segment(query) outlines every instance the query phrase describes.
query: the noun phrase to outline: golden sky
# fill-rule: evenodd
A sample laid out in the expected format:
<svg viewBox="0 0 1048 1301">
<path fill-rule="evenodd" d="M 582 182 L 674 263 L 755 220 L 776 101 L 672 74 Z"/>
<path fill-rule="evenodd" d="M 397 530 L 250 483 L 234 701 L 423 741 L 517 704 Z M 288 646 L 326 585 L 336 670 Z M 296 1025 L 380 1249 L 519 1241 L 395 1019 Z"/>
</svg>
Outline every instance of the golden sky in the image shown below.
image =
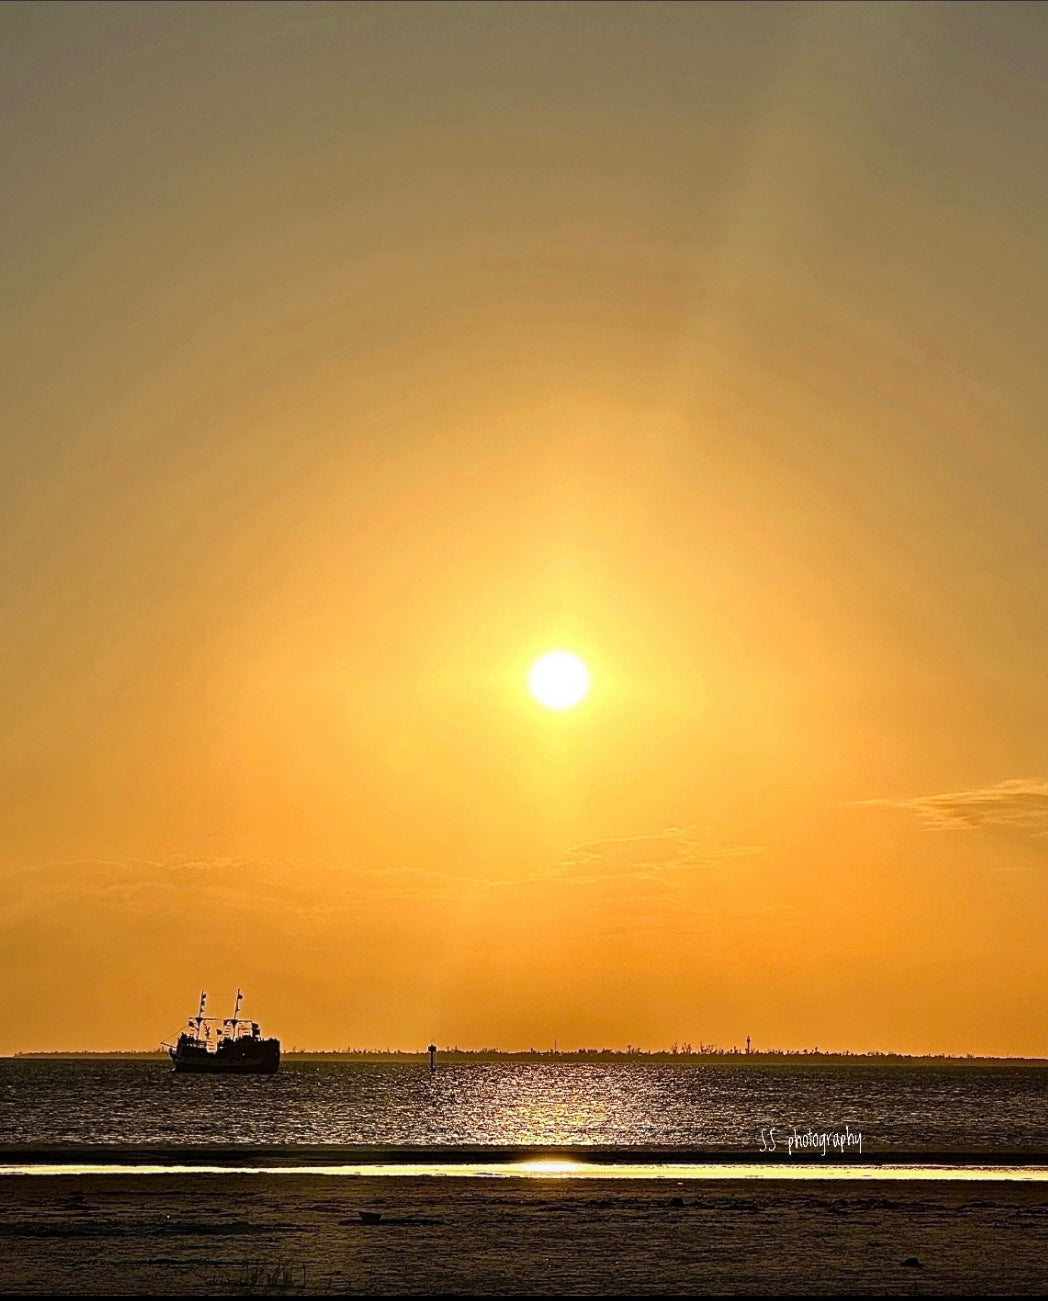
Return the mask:
<svg viewBox="0 0 1048 1301">
<path fill-rule="evenodd" d="M 234 995 L 288 1046 L 666 1046 L 678 1042 L 1043 1055 L 1048 1049 L 1044 940 L 1048 927 L 1048 385 L 1045 367 L 1048 176 L 1048 9 L 1038 4 L 10 4 L 0 11 L 0 322 L 5 366 L 0 395 L 0 978 L 6 991 L 0 1050 L 152 1046 L 176 1029 L 205 985 L 217 1004 Z M 577 709 L 543 710 L 525 688 L 530 663 L 555 646 L 584 658 L 593 686 Z"/>
</svg>

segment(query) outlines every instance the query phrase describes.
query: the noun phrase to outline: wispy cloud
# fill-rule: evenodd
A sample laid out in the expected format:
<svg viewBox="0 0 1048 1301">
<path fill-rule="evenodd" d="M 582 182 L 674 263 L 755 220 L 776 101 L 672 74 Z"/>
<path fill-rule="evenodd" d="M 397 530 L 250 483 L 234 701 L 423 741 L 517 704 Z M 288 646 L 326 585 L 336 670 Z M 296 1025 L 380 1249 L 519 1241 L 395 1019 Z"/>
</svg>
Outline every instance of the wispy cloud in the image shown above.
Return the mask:
<svg viewBox="0 0 1048 1301">
<path fill-rule="evenodd" d="M 1031 779 L 1011 779 L 986 788 L 916 797 L 908 800 L 875 799 L 860 802 L 866 805 L 906 809 L 916 813 L 931 831 L 957 831 L 999 826 L 1022 830 L 1032 834 L 1048 834 L 1048 783 Z"/>
<path fill-rule="evenodd" d="M 408 865 L 384 867 L 355 865 L 351 868 L 328 861 L 285 858 L 245 859 L 217 856 L 209 858 L 172 856 L 159 859 L 89 860 L 55 860 L 17 865 L 0 872 L 0 910 L 14 910 L 20 917 L 29 911 L 109 900 L 113 907 L 154 909 L 161 904 L 176 908 L 178 900 L 200 909 L 220 907 L 235 912 L 264 910 L 324 914 L 366 904 L 449 899 L 495 888 L 500 882 L 455 871 Z"/>
<path fill-rule="evenodd" d="M 669 827 L 659 833 L 589 842 L 572 847 L 557 866 L 556 874 L 572 880 L 589 882 L 630 877 L 641 880 L 666 880 L 667 875 L 686 869 L 709 867 L 726 859 L 760 853 L 760 847 L 736 845 L 713 847 L 703 839 L 696 825 L 681 828 Z"/>
</svg>

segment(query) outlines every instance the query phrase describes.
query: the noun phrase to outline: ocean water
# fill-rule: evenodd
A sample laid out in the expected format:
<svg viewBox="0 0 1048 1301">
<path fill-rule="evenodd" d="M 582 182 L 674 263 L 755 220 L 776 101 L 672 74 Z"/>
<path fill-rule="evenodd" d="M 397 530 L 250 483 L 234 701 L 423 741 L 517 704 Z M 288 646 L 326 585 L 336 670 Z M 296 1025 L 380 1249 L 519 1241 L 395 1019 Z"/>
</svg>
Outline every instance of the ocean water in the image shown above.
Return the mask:
<svg viewBox="0 0 1048 1301">
<path fill-rule="evenodd" d="M 1017 1066 L 830 1067 L 629 1063 L 483 1063 L 439 1066 L 432 1075 L 426 1064 L 286 1061 L 277 1076 L 218 1077 L 174 1074 L 166 1062 L 0 1059 L 0 1144 L 127 1144 L 171 1147 L 207 1144 L 453 1146 L 603 1145 L 782 1153 L 791 1135 L 829 1136 L 829 1155 L 855 1156 L 855 1135 L 862 1134 L 862 1151 L 1048 1153 L 1048 1069 Z M 850 1134 L 837 1149 L 832 1136 Z"/>
</svg>

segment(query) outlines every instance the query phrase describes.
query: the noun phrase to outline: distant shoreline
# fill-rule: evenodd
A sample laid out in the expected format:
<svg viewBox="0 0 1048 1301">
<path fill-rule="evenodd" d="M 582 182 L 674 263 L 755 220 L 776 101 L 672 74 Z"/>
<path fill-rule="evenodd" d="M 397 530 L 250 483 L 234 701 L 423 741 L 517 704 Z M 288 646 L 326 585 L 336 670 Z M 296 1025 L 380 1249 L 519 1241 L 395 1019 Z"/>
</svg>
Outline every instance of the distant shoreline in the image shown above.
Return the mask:
<svg viewBox="0 0 1048 1301">
<path fill-rule="evenodd" d="M 583 1064 L 615 1062 L 700 1065 L 718 1067 L 779 1066 L 783 1065 L 816 1067 L 837 1066 L 986 1067 L 1003 1066 L 1048 1067 L 1048 1058 L 926 1055 L 912 1055 L 891 1053 L 737 1052 L 674 1053 L 670 1051 L 645 1052 L 604 1050 L 560 1051 L 511 1051 L 450 1049 L 437 1051 L 437 1065 L 509 1062 Z M 308 1051 L 290 1050 L 283 1053 L 283 1062 L 397 1063 L 428 1064 L 428 1052 L 360 1050 L 346 1051 Z M 40 1052 L 21 1052 L 5 1055 L 0 1060 L 118 1060 L 163 1061 L 168 1056 L 163 1050 L 137 1051 L 64 1050 Z"/>
</svg>

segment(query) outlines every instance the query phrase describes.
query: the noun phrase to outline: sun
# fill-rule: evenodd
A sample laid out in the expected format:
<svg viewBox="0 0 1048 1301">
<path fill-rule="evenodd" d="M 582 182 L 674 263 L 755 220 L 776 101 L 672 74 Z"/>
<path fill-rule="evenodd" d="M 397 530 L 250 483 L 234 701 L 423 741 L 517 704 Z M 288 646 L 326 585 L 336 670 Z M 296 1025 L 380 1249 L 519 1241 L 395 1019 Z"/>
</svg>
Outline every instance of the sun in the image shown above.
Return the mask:
<svg viewBox="0 0 1048 1301">
<path fill-rule="evenodd" d="M 528 685 L 533 696 L 541 704 L 550 709 L 563 710 L 577 705 L 588 694 L 590 683 L 589 672 L 581 659 L 572 652 L 565 650 L 554 650 L 540 657 L 532 666 L 528 675 Z"/>
</svg>

